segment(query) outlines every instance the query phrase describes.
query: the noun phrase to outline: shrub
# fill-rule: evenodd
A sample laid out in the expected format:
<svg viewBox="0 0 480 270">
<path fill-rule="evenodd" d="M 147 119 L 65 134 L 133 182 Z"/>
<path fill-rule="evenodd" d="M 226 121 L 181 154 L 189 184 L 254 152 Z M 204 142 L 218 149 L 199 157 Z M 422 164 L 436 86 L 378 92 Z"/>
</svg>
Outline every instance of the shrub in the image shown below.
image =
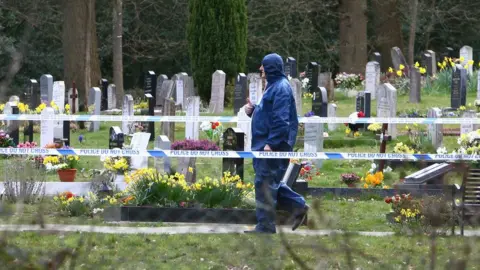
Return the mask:
<svg viewBox="0 0 480 270">
<path fill-rule="evenodd" d="M 18 202 L 29 203 L 33 203 L 44 197 L 46 176 L 44 170 L 38 169 L 35 160 L 31 160 L 27 157 L 24 158 L 16 157 L 11 159 L 5 160 L 5 171 L 5 177 L 4 181 L 5 195 L 6 200 L 14 203 Z"/>
</svg>

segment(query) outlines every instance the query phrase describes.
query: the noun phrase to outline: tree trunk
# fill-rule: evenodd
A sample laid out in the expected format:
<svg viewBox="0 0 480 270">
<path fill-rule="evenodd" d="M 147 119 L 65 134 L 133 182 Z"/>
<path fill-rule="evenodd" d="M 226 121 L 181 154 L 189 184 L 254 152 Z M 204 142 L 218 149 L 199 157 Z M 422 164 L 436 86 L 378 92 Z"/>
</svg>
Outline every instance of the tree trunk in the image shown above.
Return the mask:
<svg viewBox="0 0 480 270">
<path fill-rule="evenodd" d="M 431 33 L 433 30 L 434 26 L 436 22 L 436 0 L 432 0 L 430 7 L 430 11 L 431 17 L 430 21 L 428 22 L 428 26 L 425 32 L 426 37 L 425 40 L 425 46 L 424 50 L 428 50 L 430 49 Z"/>
<path fill-rule="evenodd" d="M 367 31 L 366 0 L 359 0 L 355 1 L 347 0 L 341 0 L 339 9 L 340 13 L 339 20 L 339 28 L 340 36 L 339 49 L 340 61 L 339 63 L 340 71 L 350 73 L 364 73 L 365 67 L 367 60 Z"/>
<path fill-rule="evenodd" d="M 78 90 L 80 111 L 86 111 L 88 107 L 88 92 L 91 87 L 98 85 L 101 76 L 99 58 L 97 50 L 97 39 L 95 19 L 95 0 L 63 0 L 64 13 L 63 36 L 64 68 L 64 79 L 67 89 L 72 87 L 72 82 L 75 81 Z"/>
<path fill-rule="evenodd" d="M 124 90 L 123 77 L 123 50 L 122 46 L 123 28 L 122 21 L 123 23 L 123 0 L 115 0 L 113 14 L 113 79 L 116 86 L 116 100 L 121 102 L 117 102 L 117 107 L 121 106 L 123 103 Z"/>
<path fill-rule="evenodd" d="M 374 15 L 374 20 L 376 39 L 376 47 L 382 56 L 382 62 L 381 64 L 382 72 L 393 66 L 391 55 L 391 48 L 398 46 L 403 52 L 403 40 L 400 21 L 400 14 L 398 7 L 397 0 L 372 0 L 372 5 L 375 16 Z"/>
<path fill-rule="evenodd" d="M 409 38 L 408 53 L 409 65 L 412 66 L 414 65 L 415 43 L 416 32 L 417 22 L 418 2 L 418 0 L 410 0 L 411 14 L 411 18 L 410 29 Z"/>
</svg>

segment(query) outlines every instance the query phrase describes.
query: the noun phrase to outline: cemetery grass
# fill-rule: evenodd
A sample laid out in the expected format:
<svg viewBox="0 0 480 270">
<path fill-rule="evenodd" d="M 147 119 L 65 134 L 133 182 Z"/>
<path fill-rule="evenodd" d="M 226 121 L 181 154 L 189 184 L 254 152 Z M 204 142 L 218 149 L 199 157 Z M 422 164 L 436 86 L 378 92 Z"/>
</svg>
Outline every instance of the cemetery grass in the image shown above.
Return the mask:
<svg viewBox="0 0 480 270">
<path fill-rule="evenodd" d="M 321 198 L 313 198 L 309 195 L 306 199 L 308 204 L 313 205 L 315 200 L 320 200 L 320 212 L 314 211 L 309 215 L 309 219 L 323 222 L 315 222 L 314 229 L 343 229 L 353 231 L 392 231 L 386 220 L 385 214 L 390 211 L 390 206 L 385 203 L 382 198 L 371 198 L 351 199 L 343 198 L 335 199 L 328 196 Z M 23 205 L 23 209 L 17 210 L 16 206 L 11 204 L 4 204 L 1 209 L 0 214 L 0 224 L 38 224 L 42 222 L 45 224 L 57 224 L 111 226 L 132 226 L 139 227 L 143 226 L 147 227 L 172 226 L 167 223 L 157 222 L 150 222 L 146 223 L 142 222 L 125 222 L 115 223 L 105 222 L 102 216 L 99 215 L 92 218 L 87 216 L 73 217 L 63 216 L 57 211 L 52 199 L 47 197 L 41 202 L 31 205 Z M 210 224 L 213 226 L 220 226 L 217 224 Z M 301 229 L 308 229 L 305 225 Z"/>
<path fill-rule="evenodd" d="M 340 236 L 332 237 L 284 235 L 264 236 L 240 234 L 226 234 L 222 235 L 204 234 L 172 235 L 130 235 L 83 233 L 68 233 L 62 234 L 50 233 L 21 232 L 23 233 L 10 233 L 5 237 L 8 244 L 14 245 L 30 253 L 31 258 L 38 260 L 53 256 L 57 252 L 63 249 L 71 249 L 76 251 L 76 266 L 82 269 L 171 269 L 296 269 L 300 267 L 292 258 L 284 247 L 289 247 L 300 260 L 311 268 L 326 269 L 404 269 L 422 269 L 431 264 L 430 259 L 432 240 L 426 236 L 410 237 L 402 236 L 371 237 L 354 235 L 347 238 Z M 435 241 L 435 265 L 447 269 L 447 264 L 454 259 L 466 258 L 463 251 L 468 245 L 470 254 L 478 254 L 480 247 L 479 238 L 437 237 Z M 478 257 L 467 255 L 469 269 L 479 269 Z M 348 263 L 346 251 L 347 246 L 351 251 L 351 268 Z M 67 267 L 71 261 L 66 260 Z"/>
</svg>

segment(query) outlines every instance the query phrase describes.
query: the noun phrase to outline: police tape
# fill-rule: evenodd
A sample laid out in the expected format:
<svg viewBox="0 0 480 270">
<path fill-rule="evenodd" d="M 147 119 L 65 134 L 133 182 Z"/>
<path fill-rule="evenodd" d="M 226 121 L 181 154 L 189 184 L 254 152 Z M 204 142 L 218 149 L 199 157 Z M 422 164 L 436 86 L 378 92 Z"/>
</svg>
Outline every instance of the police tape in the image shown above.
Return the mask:
<svg viewBox="0 0 480 270">
<path fill-rule="evenodd" d="M 233 123 L 247 123 L 251 122 L 251 118 L 244 118 L 225 116 L 136 116 L 110 115 L 66 115 L 62 114 L 52 115 L 20 114 L 0 114 L 0 120 L 13 121 L 86 121 L 121 122 L 176 122 L 180 123 L 193 122 L 210 122 Z M 480 118 L 377 118 L 373 117 L 369 118 L 360 118 L 354 119 L 347 117 L 298 117 L 299 123 L 340 124 L 346 123 L 357 124 L 371 124 L 373 123 L 398 124 L 480 124 Z"/>
<path fill-rule="evenodd" d="M 38 155 L 42 156 L 53 155 L 68 155 L 110 157 L 114 156 L 133 157 L 174 158 L 186 157 L 203 158 L 235 158 L 252 159 L 256 158 L 261 159 L 301 159 L 324 160 L 392 160 L 415 161 L 429 160 L 434 161 L 475 161 L 480 159 L 480 155 L 452 154 L 410 154 L 388 153 L 351 153 L 329 152 L 272 152 L 238 151 L 211 151 L 177 150 L 145 150 L 123 149 L 58 149 L 36 148 L 0 148 L 0 155 Z"/>
</svg>

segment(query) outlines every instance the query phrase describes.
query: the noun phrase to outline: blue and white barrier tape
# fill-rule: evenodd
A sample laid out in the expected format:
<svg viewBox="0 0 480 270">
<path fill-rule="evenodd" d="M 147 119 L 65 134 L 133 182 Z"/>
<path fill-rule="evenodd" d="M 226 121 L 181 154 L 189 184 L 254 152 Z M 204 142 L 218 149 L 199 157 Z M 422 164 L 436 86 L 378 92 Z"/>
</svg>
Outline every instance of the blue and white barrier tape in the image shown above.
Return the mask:
<svg viewBox="0 0 480 270">
<path fill-rule="evenodd" d="M 204 122 L 202 121 L 229 123 L 247 123 L 251 121 L 249 118 L 244 120 L 239 119 L 238 117 L 220 116 L 136 116 L 106 115 L 53 115 L 19 114 L 15 115 L 11 114 L 0 114 L 0 120 L 17 121 L 23 121 L 27 120 L 38 121 L 100 121 L 119 122 L 123 121 L 130 122 L 191 122 Z M 383 123 L 392 124 L 480 124 L 480 118 L 360 118 L 353 120 L 348 117 L 298 117 L 300 123 L 317 123 L 340 124 L 346 123 L 359 124 Z"/>
<path fill-rule="evenodd" d="M 0 148 L 0 155 L 67 155 L 90 156 L 114 156 L 137 157 L 153 157 L 158 158 L 169 157 L 173 158 L 178 157 L 219 158 L 240 158 L 251 159 L 255 158 L 268 159 L 305 159 L 328 160 L 403 160 L 418 161 L 422 160 L 443 161 L 475 161 L 480 159 L 480 155 L 442 154 L 408 154 L 386 153 L 354 153 L 322 152 L 313 153 L 305 152 L 257 152 L 235 151 L 197 151 L 175 150 L 150 150 L 114 149 L 57 149 L 35 148 Z"/>
</svg>

